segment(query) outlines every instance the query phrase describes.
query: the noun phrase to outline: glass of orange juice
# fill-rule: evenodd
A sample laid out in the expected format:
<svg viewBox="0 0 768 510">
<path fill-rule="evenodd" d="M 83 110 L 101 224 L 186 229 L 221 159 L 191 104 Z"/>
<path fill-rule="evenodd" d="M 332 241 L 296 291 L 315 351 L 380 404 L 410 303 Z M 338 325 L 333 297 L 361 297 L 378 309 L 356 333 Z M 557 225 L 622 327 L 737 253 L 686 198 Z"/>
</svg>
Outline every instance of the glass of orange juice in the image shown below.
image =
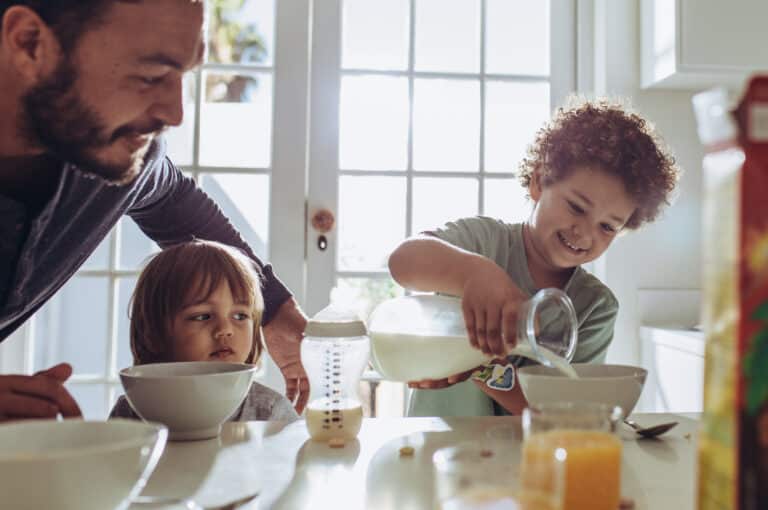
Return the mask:
<svg viewBox="0 0 768 510">
<path fill-rule="evenodd" d="M 474 441 L 440 449 L 433 456 L 434 478 L 434 508 L 440 510 L 564 510 L 561 501 L 561 491 L 564 469 L 556 467 L 563 464 L 553 455 L 550 460 L 549 476 L 555 477 L 546 486 L 546 490 L 523 489 L 519 483 L 519 466 L 520 450 L 509 443 L 494 441 Z"/>
<path fill-rule="evenodd" d="M 620 504 L 622 443 L 616 434 L 617 427 L 623 416 L 621 408 L 589 403 L 564 403 L 531 406 L 523 411 L 523 451 L 520 469 L 522 487 L 528 490 L 547 492 L 552 482 L 550 458 L 555 455 L 564 462 L 563 507 L 569 510 L 616 510 Z"/>
</svg>

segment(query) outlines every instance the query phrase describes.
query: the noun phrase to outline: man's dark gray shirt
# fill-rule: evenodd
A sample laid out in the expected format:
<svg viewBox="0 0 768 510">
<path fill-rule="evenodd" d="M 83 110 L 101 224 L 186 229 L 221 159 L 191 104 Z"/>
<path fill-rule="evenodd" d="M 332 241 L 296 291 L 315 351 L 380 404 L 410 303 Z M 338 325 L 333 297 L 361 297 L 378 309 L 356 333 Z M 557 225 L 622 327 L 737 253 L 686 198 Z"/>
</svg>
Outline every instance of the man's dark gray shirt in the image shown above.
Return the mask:
<svg viewBox="0 0 768 510">
<path fill-rule="evenodd" d="M 124 214 L 130 216 L 146 235 L 164 247 L 197 238 L 218 241 L 242 249 L 255 261 L 261 272 L 265 306 L 264 323 L 268 322 L 291 294 L 273 273 L 270 265 L 260 262 L 215 203 L 167 158 L 165 142 L 159 138 L 152 143 L 145 159 L 145 166 L 135 180 L 125 185 L 109 185 L 100 178 L 87 175 L 73 165 L 65 163 L 53 196 L 36 217 L 31 217 L 24 205 L 5 196 L 0 188 L 0 341 L 6 338 L 48 300 L 75 273 Z"/>
</svg>

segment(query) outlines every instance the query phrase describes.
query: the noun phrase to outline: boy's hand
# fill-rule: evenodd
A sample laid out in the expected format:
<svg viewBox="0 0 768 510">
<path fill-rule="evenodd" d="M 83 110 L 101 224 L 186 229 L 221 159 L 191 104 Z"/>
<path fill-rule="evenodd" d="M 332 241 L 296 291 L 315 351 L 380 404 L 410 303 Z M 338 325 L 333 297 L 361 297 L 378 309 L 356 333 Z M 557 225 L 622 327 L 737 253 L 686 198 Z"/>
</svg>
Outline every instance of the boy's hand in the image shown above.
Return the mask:
<svg viewBox="0 0 768 510">
<path fill-rule="evenodd" d="M 466 328 L 471 345 L 489 356 L 503 356 L 507 354 L 505 344 L 513 347 L 516 343 L 517 312 L 519 307 L 527 298 L 512 281 L 503 269 L 488 259 L 481 259 L 471 270 L 465 283 L 462 298 L 462 306 Z"/>
<path fill-rule="evenodd" d="M 39 418 L 56 418 L 59 414 L 65 417 L 81 417 L 82 413 L 76 401 L 64 387 L 63 383 L 70 377 L 72 370 L 70 365 L 63 363 L 32 375 L 12 375 L 0 376 L 0 422 L 7 420 Z"/>
<path fill-rule="evenodd" d="M 426 379 L 418 381 L 411 381 L 407 383 L 409 388 L 420 389 L 442 389 L 464 381 L 469 378 L 472 373 L 477 369 L 474 368 L 467 371 L 447 377 L 443 379 Z"/>
</svg>

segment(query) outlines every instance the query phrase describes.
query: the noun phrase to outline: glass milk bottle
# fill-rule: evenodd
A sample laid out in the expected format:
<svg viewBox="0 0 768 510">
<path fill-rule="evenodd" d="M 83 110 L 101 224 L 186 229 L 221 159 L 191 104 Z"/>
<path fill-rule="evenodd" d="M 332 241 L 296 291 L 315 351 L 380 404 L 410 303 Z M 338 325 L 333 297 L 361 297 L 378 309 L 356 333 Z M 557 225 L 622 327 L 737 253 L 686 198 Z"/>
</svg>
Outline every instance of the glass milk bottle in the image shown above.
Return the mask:
<svg viewBox="0 0 768 510">
<path fill-rule="evenodd" d="M 379 305 L 370 317 L 369 330 L 372 342 L 372 363 L 385 379 L 404 382 L 426 379 L 439 379 L 463 372 L 492 360 L 470 345 L 465 325 L 460 298 L 440 295 L 413 295 L 388 300 Z M 577 341 L 577 321 L 573 306 L 567 295 L 559 289 L 550 288 L 541 290 L 518 308 L 517 343 L 514 348 L 507 347 L 507 354 L 528 357 L 548 366 L 554 366 L 572 377 L 576 376 L 569 363 L 575 352 Z"/>
<path fill-rule="evenodd" d="M 363 412 L 358 392 L 360 378 L 369 360 L 370 344 L 365 325 L 359 318 L 335 311 L 329 307 L 319 313 L 312 319 L 308 321 L 301 344 L 301 360 L 309 379 L 310 387 L 310 396 L 306 411 L 306 422 L 310 436 L 317 441 L 342 440 L 353 440 L 361 428 Z"/>
</svg>

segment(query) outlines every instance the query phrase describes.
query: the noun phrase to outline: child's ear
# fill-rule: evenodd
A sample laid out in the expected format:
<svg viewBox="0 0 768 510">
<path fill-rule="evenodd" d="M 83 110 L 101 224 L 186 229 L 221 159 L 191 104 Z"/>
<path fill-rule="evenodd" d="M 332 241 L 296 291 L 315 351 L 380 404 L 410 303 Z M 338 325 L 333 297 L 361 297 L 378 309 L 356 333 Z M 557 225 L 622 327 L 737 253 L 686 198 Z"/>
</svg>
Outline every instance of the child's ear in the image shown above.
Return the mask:
<svg viewBox="0 0 768 510">
<path fill-rule="evenodd" d="M 542 177 L 540 167 L 538 167 L 532 172 L 528 188 L 529 194 L 531 198 L 534 202 L 538 202 L 541 196 L 542 190 Z"/>
</svg>

